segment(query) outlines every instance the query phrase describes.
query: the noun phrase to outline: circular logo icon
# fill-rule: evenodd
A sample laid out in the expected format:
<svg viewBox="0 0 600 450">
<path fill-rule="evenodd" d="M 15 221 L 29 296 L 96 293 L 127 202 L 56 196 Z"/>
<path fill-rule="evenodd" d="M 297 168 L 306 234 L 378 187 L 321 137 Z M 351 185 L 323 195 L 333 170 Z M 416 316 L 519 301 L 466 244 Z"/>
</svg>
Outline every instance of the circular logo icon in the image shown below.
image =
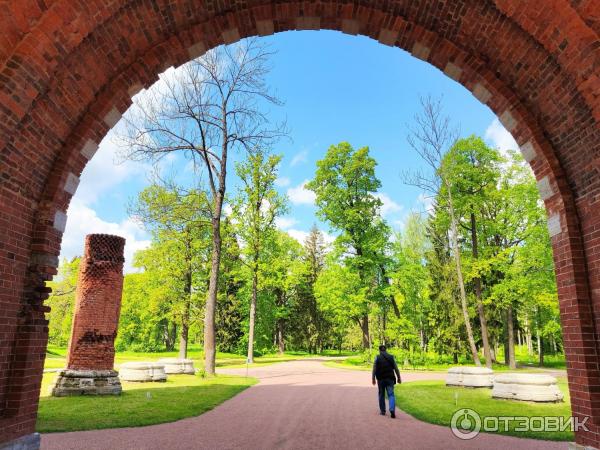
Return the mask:
<svg viewBox="0 0 600 450">
<path fill-rule="evenodd" d="M 481 428 L 482 423 L 480 415 L 476 411 L 466 408 L 457 410 L 453 415 L 451 421 L 451 429 L 453 434 L 460 439 L 464 440 L 468 440 L 472 439 L 478 435 Z"/>
</svg>

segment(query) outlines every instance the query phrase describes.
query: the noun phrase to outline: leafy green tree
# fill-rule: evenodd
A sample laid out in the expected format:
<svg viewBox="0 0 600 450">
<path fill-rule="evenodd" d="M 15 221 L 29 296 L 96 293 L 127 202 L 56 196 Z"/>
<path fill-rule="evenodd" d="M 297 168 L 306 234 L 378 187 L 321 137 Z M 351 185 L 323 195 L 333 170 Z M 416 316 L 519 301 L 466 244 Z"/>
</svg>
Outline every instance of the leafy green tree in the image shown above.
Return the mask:
<svg viewBox="0 0 600 450">
<path fill-rule="evenodd" d="M 426 227 L 426 222 L 419 213 L 411 213 L 407 218 L 405 227 L 402 233 L 398 235 L 393 248 L 396 267 L 391 276 L 392 283 L 391 288 L 394 297 L 398 298 L 398 302 L 401 313 L 399 320 L 407 319 L 411 322 L 411 328 L 418 331 L 418 343 L 421 351 L 425 351 L 427 347 L 430 303 L 429 290 L 429 273 L 425 263 L 425 256 L 428 246 Z M 406 327 L 403 334 L 406 338 Z"/>
<path fill-rule="evenodd" d="M 444 115 L 440 100 L 435 100 L 430 97 L 421 98 L 422 111 L 415 116 L 415 123 L 410 129 L 407 139 L 411 147 L 428 167 L 431 173 L 420 171 L 412 173 L 405 173 L 405 182 L 418 187 L 426 191 L 435 198 L 436 207 L 439 212 L 443 211 L 447 217 L 449 241 L 455 265 L 457 283 L 460 296 L 460 305 L 472 359 L 477 366 L 481 365 L 472 328 L 465 285 L 461 252 L 459 245 L 459 226 L 457 212 L 454 204 L 452 178 L 444 168 L 443 160 L 446 153 L 456 140 L 457 132 L 452 129 L 449 117 Z"/>
<path fill-rule="evenodd" d="M 244 250 L 246 260 L 251 272 L 252 286 L 249 318 L 248 351 L 247 357 L 249 362 L 253 363 L 254 353 L 254 342 L 255 320 L 259 286 L 259 266 L 266 241 L 273 238 L 275 227 L 274 221 L 276 217 L 284 213 L 287 209 L 285 198 L 279 194 L 275 188 L 275 181 L 277 177 L 278 166 L 282 157 L 278 155 L 270 155 L 263 148 L 257 148 L 249 152 L 245 161 L 236 165 L 236 172 L 241 181 L 241 186 L 236 197 L 233 202 L 233 212 L 239 235 L 245 245 Z"/>
<path fill-rule="evenodd" d="M 376 195 L 378 189 L 381 185 L 375 174 L 376 161 L 369 155 L 368 146 L 355 151 L 349 143 L 343 142 L 329 148 L 324 158 L 318 162 L 315 178 L 307 184 L 307 188 L 315 192 L 318 216 L 329 222 L 333 228 L 341 232 L 335 242 L 337 253 L 345 258 L 343 268 L 354 271 L 360 281 L 363 300 L 363 313 L 358 322 L 362 331 L 364 349 L 371 348 L 371 339 L 369 329 L 369 310 L 366 306 L 369 300 L 374 301 L 380 300 L 382 296 L 381 269 L 382 263 L 389 240 L 390 231 L 380 214 L 381 202 Z M 344 274 L 349 280 L 350 274 Z"/>
<path fill-rule="evenodd" d="M 156 270 L 160 272 L 160 278 L 173 289 L 174 312 L 179 319 L 180 336 L 179 357 L 186 359 L 191 316 L 194 312 L 197 317 L 199 307 L 198 292 L 206 292 L 205 276 L 200 276 L 199 280 L 194 280 L 194 275 L 206 268 L 211 247 L 209 239 L 210 209 L 207 196 L 203 191 L 195 190 L 186 191 L 176 186 L 165 186 L 154 184 L 141 191 L 136 202 L 130 209 L 131 214 L 138 220 L 152 233 L 153 246 L 139 257 L 147 263 L 143 265 L 148 270 L 154 267 L 157 261 L 160 265 Z"/>
<path fill-rule="evenodd" d="M 324 268 L 326 251 L 326 245 L 321 231 L 314 224 L 305 241 L 301 259 L 302 263 L 299 268 L 298 281 L 296 287 L 296 301 L 293 305 L 290 324 L 294 332 L 295 341 L 297 345 L 307 349 L 311 353 L 319 353 L 328 337 L 329 324 L 318 306 L 314 291 L 314 287 L 319 275 Z"/>
<path fill-rule="evenodd" d="M 471 263 L 476 266 L 481 252 L 480 247 L 482 243 L 479 234 L 483 224 L 479 223 L 485 220 L 487 211 L 496 199 L 494 194 L 500 177 L 500 164 L 502 160 L 498 152 L 485 144 L 481 138 L 473 135 L 467 138 L 458 139 L 443 158 L 440 170 L 450 182 L 442 186 L 439 198 L 440 205 L 446 204 L 448 198 L 453 198 L 453 207 L 459 224 L 463 231 L 467 232 L 470 243 Z M 487 322 L 483 300 L 483 290 L 481 277 L 476 271 L 472 271 L 466 281 L 471 282 L 473 286 L 485 358 L 487 367 L 491 368 L 492 364 L 491 350 Z M 452 190 L 451 196 L 445 190 Z"/>
<path fill-rule="evenodd" d="M 281 104 L 269 91 L 265 78 L 269 70 L 268 63 L 270 51 L 256 39 L 246 39 L 234 45 L 218 47 L 191 61 L 176 72 L 174 77 L 164 78 L 158 87 L 137 98 L 133 107 L 126 116 L 127 132 L 124 138 L 125 156 L 131 159 L 157 161 L 169 154 L 178 153 L 188 159 L 194 167 L 194 173 L 201 174 L 208 187 L 208 204 L 210 208 L 211 246 L 210 273 L 204 319 L 204 345 L 205 369 L 208 374 L 214 374 L 216 353 L 215 326 L 222 247 L 221 223 L 226 192 L 228 158 L 231 151 L 244 151 L 263 145 L 269 145 L 286 131 L 280 126 L 272 126 L 263 108 L 268 104 Z"/>
<path fill-rule="evenodd" d="M 68 343 L 70 336 L 73 313 L 75 303 L 77 280 L 80 261 L 80 257 L 75 257 L 69 261 L 65 259 L 61 260 L 57 275 L 53 281 L 47 283 L 52 291 L 46 303 L 51 309 L 47 317 L 49 321 L 49 343 L 58 346 L 64 346 Z"/>
</svg>

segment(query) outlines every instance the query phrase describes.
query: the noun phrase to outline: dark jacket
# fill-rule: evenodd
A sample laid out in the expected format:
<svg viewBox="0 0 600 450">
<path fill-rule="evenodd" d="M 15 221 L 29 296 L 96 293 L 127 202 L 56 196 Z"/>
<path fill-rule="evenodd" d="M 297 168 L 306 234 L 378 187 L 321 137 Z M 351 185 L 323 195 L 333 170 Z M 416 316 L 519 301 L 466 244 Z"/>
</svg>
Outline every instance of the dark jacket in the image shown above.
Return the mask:
<svg viewBox="0 0 600 450">
<path fill-rule="evenodd" d="M 386 352 L 378 354 L 374 361 L 372 375 L 373 379 L 382 380 L 394 380 L 394 384 L 398 380 L 400 380 L 400 375 L 399 370 L 393 356 Z"/>
</svg>

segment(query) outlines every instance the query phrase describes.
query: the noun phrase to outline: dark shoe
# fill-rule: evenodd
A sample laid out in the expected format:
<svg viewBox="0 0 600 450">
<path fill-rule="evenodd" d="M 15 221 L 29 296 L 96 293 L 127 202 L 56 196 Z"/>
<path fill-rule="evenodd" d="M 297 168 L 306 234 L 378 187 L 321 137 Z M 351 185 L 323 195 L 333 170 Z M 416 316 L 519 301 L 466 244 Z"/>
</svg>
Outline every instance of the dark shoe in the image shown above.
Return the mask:
<svg viewBox="0 0 600 450">
<path fill-rule="evenodd" d="M 391 418 L 394 419 L 396 418 L 395 413 L 396 412 L 392 411 L 390 413 Z"/>
<path fill-rule="evenodd" d="M 381 411 L 380 414 L 380 415 L 385 416 L 386 412 L 385 414 L 385 411 Z"/>
</svg>

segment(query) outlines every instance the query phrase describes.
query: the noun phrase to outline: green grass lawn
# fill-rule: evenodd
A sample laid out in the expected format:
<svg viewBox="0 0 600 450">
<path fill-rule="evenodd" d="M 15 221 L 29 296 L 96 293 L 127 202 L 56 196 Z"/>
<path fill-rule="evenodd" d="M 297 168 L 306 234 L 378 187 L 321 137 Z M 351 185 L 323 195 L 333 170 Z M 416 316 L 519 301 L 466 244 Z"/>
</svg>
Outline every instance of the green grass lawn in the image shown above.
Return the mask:
<svg viewBox="0 0 600 450">
<path fill-rule="evenodd" d="M 57 374 L 46 373 L 43 378 L 36 430 L 40 432 L 75 431 L 106 428 L 142 426 L 173 421 L 199 415 L 213 408 L 257 382 L 254 378 L 237 377 L 220 375 L 215 377 L 203 378 L 191 375 L 169 375 L 168 381 L 160 383 L 133 383 L 123 382 L 123 393 L 119 396 L 49 397 L 49 389 Z"/>
<path fill-rule="evenodd" d="M 416 418 L 426 422 L 448 426 L 455 411 L 461 408 L 469 408 L 475 411 L 483 417 L 492 416 L 496 417 L 501 416 L 562 416 L 567 418 L 571 416 L 570 401 L 566 380 L 561 378 L 558 385 L 565 397 L 562 403 L 539 403 L 508 400 L 497 400 L 491 398 L 491 389 L 477 389 L 446 387 L 443 381 L 424 381 L 404 383 L 396 386 L 396 403 L 399 408 Z M 509 431 L 500 433 L 522 437 L 561 441 L 572 441 L 574 437 L 572 431 L 540 432 L 513 432 L 514 424 Z"/>
<path fill-rule="evenodd" d="M 115 354 L 115 368 L 118 370 L 119 365 L 125 362 L 132 361 L 155 361 L 161 358 L 172 357 L 178 357 L 178 351 L 164 352 L 142 352 L 122 351 Z M 316 356 L 305 352 L 292 352 L 286 352 L 282 355 L 276 353 L 259 356 L 254 358 L 255 362 L 248 367 L 256 367 L 281 362 L 292 361 Z M 47 350 L 44 369 L 58 369 L 66 367 L 66 348 L 49 345 Z M 246 356 L 230 353 L 217 352 L 216 359 L 216 367 L 239 368 L 246 367 Z M 192 359 L 196 367 L 201 369 L 204 365 L 204 355 L 202 349 L 197 346 L 190 346 L 188 353 L 188 358 Z M 327 352 L 325 356 L 340 356 L 337 352 Z M 345 356 L 350 355 L 349 353 L 342 353 L 341 356 Z"/>
</svg>

